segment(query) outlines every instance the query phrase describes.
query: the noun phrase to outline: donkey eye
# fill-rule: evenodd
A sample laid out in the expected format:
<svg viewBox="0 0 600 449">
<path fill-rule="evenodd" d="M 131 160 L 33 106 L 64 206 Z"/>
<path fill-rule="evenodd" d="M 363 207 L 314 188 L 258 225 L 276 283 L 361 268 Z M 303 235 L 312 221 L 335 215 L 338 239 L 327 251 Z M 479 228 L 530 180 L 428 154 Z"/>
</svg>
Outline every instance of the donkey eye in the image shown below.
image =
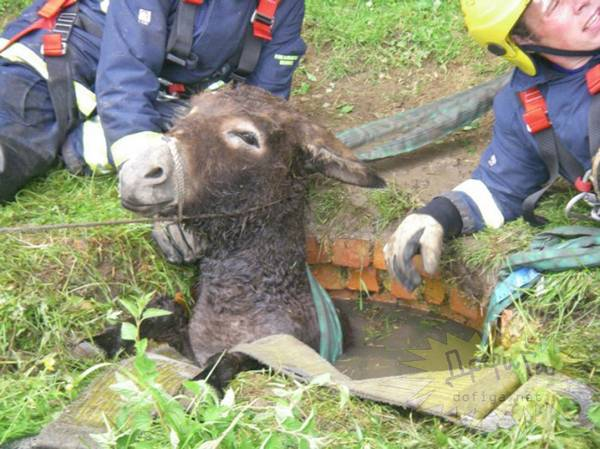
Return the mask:
<svg viewBox="0 0 600 449">
<path fill-rule="evenodd" d="M 259 145 L 258 139 L 257 137 L 253 132 L 247 131 L 237 131 L 233 132 L 236 136 L 240 138 L 247 144 L 256 147 L 260 146 Z"/>
</svg>

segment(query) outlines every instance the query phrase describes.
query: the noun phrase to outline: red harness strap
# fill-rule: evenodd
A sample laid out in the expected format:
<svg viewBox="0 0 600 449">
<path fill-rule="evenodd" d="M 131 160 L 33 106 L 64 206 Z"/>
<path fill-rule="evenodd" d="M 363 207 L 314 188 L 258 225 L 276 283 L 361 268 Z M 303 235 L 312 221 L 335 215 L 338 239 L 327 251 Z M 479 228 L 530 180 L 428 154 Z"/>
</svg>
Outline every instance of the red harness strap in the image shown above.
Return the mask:
<svg viewBox="0 0 600 449">
<path fill-rule="evenodd" d="M 8 48 L 13 44 L 32 32 L 40 29 L 44 29 L 48 30 L 52 29 L 55 25 L 57 17 L 61 11 L 77 2 L 77 0 L 48 0 L 38 12 L 40 18 L 11 38 L 4 46 L 0 48 L 0 53 Z M 51 48 L 50 52 L 53 52 L 56 45 L 55 39 L 50 38 L 48 41 L 44 38 L 44 53 L 47 54 L 46 45 L 49 45 Z"/>
<path fill-rule="evenodd" d="M 586 81 L 589 93 L 593 96 L 600 92 L 600 63 L 589 70 L 586 74 Z"/>
<path fill-rule="evenodd" d="M 276 11 L 280 0 L 259 0 L 258 6 L 253 15 L 251 20 L 253 27 L 253 32 L 255 37 L 268 41 L 272 40 L 272 28 L 274 24 Z"/>
<path fill-rule="evenodd" d="M 552 127 L 548 114 L 547 104 L 540 90 L 535 86 L 519 93 L 519 97 L 524 108 L 523 119 L 529 132 L 533 135 L 548 129 Z M 588 78 L 588 88 L 590 87 L 590 78 L 596 92 L 600 91 L 600 65 L 595 67 L 586 74 L 586 78 Z M 580 175 L 573 182 L 576 189 L 581 192 L 589 192 L 593 189 L 591 182 L 584 181 Z M 576 163 L 574 161 L 571 165 Z"/>
<path fill-rule="evenodd" d="M 523 118 L 528 130 L 531 134 L 535 134 L 551 127 L 552 126 L 548 116 L 548 111 L 546 102 L 538 87 L 533 87 L 519 93 L 519 96 L 525 110 Z"/>
</svg>

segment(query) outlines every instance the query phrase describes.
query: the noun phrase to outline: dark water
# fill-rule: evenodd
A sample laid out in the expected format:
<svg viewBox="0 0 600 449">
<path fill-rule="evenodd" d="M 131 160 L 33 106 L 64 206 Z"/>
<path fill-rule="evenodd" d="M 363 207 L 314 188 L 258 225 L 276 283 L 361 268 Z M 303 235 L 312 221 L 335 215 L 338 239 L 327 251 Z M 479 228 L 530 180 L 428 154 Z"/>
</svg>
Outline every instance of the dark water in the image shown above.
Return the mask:
<svg viewBox="0 0 600 449">
<path fill-rule="evenodd" d="M 473 357 L 480 338 L 479 334 L 471 329 L 439 316 L 429 313 L 417 311 L 403 306 L 381 303 L 334 300 L 336 306 L 348 315 L 353 335 L 353 346 L 334 364 L 338 369 L 353 379 L 374 378 L 427 371 L 448 370 L 450 374 L 454 371 L 467 366 Z"/>
</svg>

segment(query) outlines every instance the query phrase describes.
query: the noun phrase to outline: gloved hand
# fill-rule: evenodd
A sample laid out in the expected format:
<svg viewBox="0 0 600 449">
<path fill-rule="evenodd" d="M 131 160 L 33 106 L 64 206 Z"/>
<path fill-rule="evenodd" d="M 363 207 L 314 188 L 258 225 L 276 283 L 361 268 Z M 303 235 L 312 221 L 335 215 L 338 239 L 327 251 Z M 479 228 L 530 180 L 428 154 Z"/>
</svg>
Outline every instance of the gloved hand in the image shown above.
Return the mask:
<svg viewBox="0 0 600 449">
<path fill-rule="evenodd" d="M 594 188 L 596 195 L 600 196 L 600 149 L 596 154 L 592 160 L 592 167 L 591 178 Z"/>
<path fill-rule="evenodd" d="M 415 268 L 412 260 L 413 256 L 419 253 L 422 255 L 424 270 L 429 274 L 433 275 L 437 270 L 441 256 L 444 234 L 443 226 L 429 214 L 413 213 L 405 218 L 384 247 L 384 254 L 389 271 L 410 291 L 413 291 L 421 282 L 421 277 Z"/>
<path fill-rule="evenodd" d="M 159 247 L 168 261 L 175 264 L 189 264 L 197 262 L 204 252 L 205 246 L 205 242 L 200 238 L 180 224 L 172 223 L 156 223 L 153 228 L 152 237 Z"/>
</svg>

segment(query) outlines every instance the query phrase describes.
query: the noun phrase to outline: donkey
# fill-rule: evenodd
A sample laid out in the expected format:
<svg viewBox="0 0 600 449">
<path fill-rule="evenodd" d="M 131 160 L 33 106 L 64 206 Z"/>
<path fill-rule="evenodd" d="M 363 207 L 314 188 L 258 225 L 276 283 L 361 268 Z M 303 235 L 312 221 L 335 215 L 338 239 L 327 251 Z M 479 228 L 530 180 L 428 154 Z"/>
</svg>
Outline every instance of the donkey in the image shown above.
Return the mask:
<svg viewBox="0 0 600 449">
<path fill-rule="evenodd" d="M 255 87 L 239 86 L 231 89 L 202 93 L 192 98 L 190 112 L 177 123 L 167 135 L 177 143 L 173 151 L 153 150 L 126 163 L 120 171 L 121 196 L 124 207 L 146 216 L 172 216 L 179 212 L 186 218 L 184 224 L 205 246 L 199 265 L 200 275 L 193 294 L 195 302 L 187 328 L 180 317 L 163 319 L 163 324 L 181 327 L 168 329 L 168 340 L 193 358 L 199 366 L 204 366 L 210 357 L 236 345 L 277 333 L 290 334 L 319 351 L 319 328 L 305 267 L 305 231 L 304 222 L 308 174 L 317 171 L 346 183 L 368 187 L 383 187 L 386 183 L 362 163 L 330 132 L 299 114 L 285 101 Z M 210 215 L 210 218 L 196 218 L 199 214 Z M 154 333 L 148 325 L 147 334 Z"/>
</svg>

